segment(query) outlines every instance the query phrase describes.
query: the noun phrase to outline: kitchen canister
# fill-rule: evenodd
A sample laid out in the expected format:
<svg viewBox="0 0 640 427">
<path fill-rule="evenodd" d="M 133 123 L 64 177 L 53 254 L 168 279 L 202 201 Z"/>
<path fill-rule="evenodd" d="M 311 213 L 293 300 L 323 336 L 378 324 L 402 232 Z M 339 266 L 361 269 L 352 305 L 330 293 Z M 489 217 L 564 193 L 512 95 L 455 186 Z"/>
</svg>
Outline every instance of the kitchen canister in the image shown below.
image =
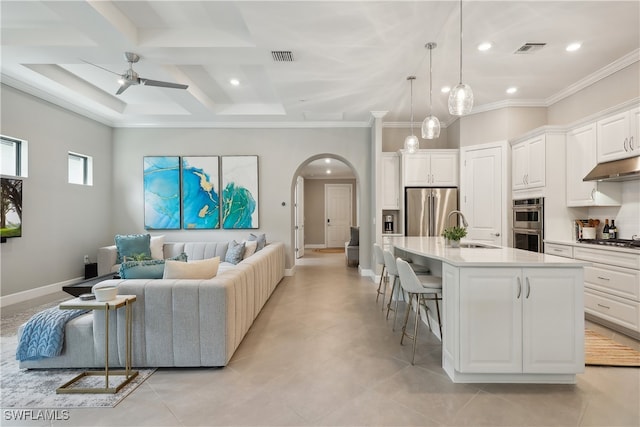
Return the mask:
<svg viewBox="0 0 640 427">
<path fill-rule="evenodd" d="M 596 237 L 596 228 L 594 227 L 583 227 L 582 232 L 582 238 L 585 239 L 595 239 Z"/>
</svg>

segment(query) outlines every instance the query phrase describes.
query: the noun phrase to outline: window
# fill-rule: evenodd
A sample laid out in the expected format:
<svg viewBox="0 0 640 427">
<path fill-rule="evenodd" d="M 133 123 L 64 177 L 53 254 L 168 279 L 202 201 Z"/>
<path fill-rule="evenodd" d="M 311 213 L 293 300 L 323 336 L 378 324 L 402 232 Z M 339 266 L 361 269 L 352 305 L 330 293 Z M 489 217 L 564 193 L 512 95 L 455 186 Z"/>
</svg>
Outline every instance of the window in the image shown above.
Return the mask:
<svg viewBox="0 0 640 427">
<path fill-rule="evenodd" d="M 0 174 L 10 176 L 24 177 L 28 176 L 27 171 L 27 141 L 0 135 Z"/>
<path fill-rule="evenodd" d="M 76 153 L 68 152 L 68 182 L 72 184 L 88 185 L 92 185 L 92 157 Z"/>
</svg>

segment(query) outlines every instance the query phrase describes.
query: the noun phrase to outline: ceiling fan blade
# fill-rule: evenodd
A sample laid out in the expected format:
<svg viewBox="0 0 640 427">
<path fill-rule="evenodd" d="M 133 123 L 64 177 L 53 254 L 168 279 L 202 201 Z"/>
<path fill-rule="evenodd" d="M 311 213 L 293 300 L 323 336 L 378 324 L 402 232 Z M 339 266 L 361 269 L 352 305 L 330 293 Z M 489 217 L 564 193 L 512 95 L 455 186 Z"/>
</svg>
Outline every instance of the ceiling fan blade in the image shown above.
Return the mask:
<svg viewBox="0 0 640 427">
<path fill-rule="evenodd" d="M 148 86 L 152 86 L 169 88 L 182 89 L 187 89 L 188 85 L 174 83 L 162 81 L 146 79 L 144 78 L 140 78 L 139 80 L 141 84 Z"/>
<path fill-rule="evenodd" d="M 116 95 L 120 95 L 121 94 L 130 86 L 131 86 L 131 83 L 127 82 L 124 82 L 120 87 L 116 93 Z"/>
<path fill-rule="evenodd" d="M 122 74 L 113 71 L 101 66 L 90 62 L 82 59 L 80 59 L 81 61 L 86 63 L 87 64 L 91 65 L 106 71 L 120 76 Z"/>
</svg>

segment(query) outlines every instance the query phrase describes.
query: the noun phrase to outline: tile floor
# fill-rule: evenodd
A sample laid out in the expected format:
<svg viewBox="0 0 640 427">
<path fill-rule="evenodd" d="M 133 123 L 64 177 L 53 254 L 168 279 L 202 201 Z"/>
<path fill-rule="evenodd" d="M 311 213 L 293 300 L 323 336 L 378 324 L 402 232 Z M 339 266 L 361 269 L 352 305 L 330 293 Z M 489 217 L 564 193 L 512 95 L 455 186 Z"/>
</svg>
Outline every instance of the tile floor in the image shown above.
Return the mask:
<svg viewBox="0 0 640 427">
<path fill-rule="evenodd" d="M 69 421 L 53 422 L 57 426 L 273 426 L 379 426 L 383 425 L 450 426 L 640 426 L 640 369 L 587 367 L 576 385 L 529 385 L 453 384 L 440 367 L 441 349 L 438 342 L 423 325 L 414 367 L 409 362 L 411 345 L 399 346 L 400 332 L 394 332 L 375 300 L 375 284 L 344 265 L 344 255 L 309 253 L 297 268 L 295 277 L 286 277 L 269 300 L 227 367 L 216 369 L 160 369 L 114 409 L 71 409 Z M 640 343 L 596 325 L 589 325 L 598 331 L 638 349 Z M 17 309 L 10 307 L 2 312 L 5 317 Z M 51 425 L 33 423 L 25 425 Z"/>
</svg>

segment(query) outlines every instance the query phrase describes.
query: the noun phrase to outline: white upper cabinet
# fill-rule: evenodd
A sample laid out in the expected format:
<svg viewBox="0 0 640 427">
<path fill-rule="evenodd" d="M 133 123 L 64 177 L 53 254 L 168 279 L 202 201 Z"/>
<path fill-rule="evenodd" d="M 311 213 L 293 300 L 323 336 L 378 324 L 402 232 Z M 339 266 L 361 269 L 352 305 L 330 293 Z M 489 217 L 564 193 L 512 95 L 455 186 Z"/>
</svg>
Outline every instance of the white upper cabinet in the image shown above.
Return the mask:
<svg viewBox="0 0 640 427">
<path fill-rule="evenodd" d="M 394 153 L 382 153 L 382 209 L 389 210 L 396 210 L 400 209 L 400 167 L 398 154 Z"/>
<path fill-rule="evenodd" d="M 583 178 L 597 165 L 596 130 L 596 122 L 568 131 L 566 142 L 566 194 L 568 207 L 587 206 L 619 206 L 621 202 L 621 187 L 618 183 L 590 181 L 584 183 Z"/>
<path fill-rule="evenodd" d="M 542 187 L 545 187 L 545 135 L 541 135 L 517 144 L 512 147 L 512 190 L 523 190 Z"/>
<path fill-rule="evenodd" d="M 459 154 L 457 150 L 420 150 L 414 153 L 402 152 L 402 174 L 404 187 L 457 187 L 459 182 Z"/>
<path fill-rule="evenodd" d="M 597 158 L 598 162 L 606 162 L 640 155 L 640 145 L 638 140 L 640 131 L 640 107 L 635 108 L 597 121 Z"/>
</svg>

